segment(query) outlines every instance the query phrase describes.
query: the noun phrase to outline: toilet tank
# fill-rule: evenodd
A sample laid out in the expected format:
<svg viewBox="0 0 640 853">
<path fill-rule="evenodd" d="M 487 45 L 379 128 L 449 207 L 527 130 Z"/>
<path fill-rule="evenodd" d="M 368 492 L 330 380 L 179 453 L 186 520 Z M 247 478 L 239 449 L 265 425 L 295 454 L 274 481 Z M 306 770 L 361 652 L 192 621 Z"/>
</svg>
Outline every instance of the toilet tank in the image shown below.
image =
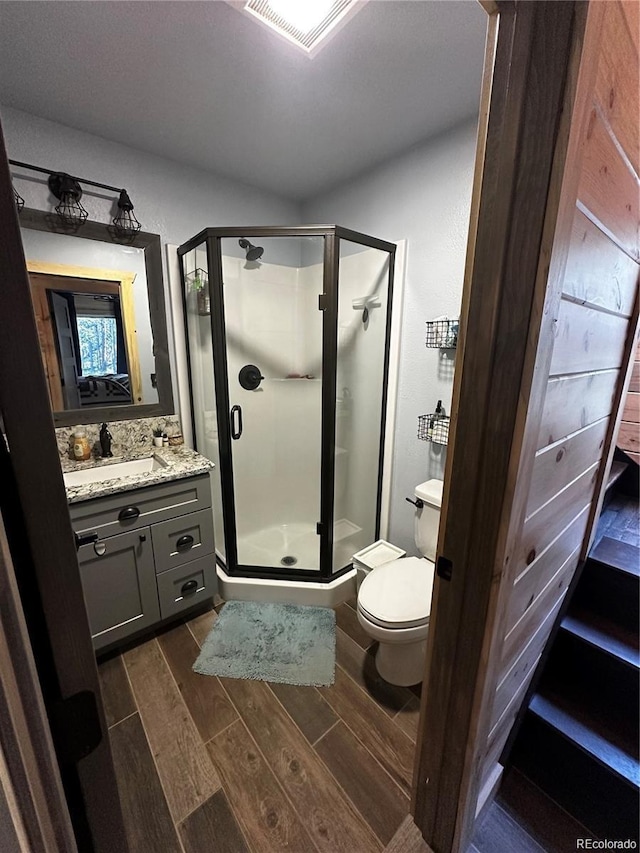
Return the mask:
<svg viewBox="0 0 640 853">
<path fill-rule="evenodd" d="M 435 563 L 442 500 L 443 482 L 434 478 L 416 486 L 415 491 L 415 496 L 423 501 L 423 509 L 416 509 L 415 516 L 415 539 L 416 545 L 421 554 L 429 560 Z"/>
</svg>

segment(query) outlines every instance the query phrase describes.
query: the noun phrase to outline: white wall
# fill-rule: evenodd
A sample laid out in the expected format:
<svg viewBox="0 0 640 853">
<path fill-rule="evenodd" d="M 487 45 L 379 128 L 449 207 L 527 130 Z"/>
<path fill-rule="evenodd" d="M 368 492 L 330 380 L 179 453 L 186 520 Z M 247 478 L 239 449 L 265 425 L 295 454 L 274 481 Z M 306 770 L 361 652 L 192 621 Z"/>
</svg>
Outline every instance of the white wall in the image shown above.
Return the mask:
<svg viewBox="0 0 640 853">
<path fill-rule="evenodd" d="M 332 222 L 391 241 L 407 239 L 407 261 L 400 360 L 389 539 L 414 554 L 413 509 L 404 499 L 412 495 L 415 484 L 431 477 L 443 478 L 445 455 L 439 447 L 417 440 L 417 415 L 433 411 L 439 398 L 449 412 L 452 386 L 451 362 L 444 360 L 439 350 L 425 348 L 425 321 L 442 315 L 459 316 L 470 208 L 477 124 L 474 119 L 389 162 L 373 172 L 304 205 L 302 219 L 306 222 Z"/>
</svg>

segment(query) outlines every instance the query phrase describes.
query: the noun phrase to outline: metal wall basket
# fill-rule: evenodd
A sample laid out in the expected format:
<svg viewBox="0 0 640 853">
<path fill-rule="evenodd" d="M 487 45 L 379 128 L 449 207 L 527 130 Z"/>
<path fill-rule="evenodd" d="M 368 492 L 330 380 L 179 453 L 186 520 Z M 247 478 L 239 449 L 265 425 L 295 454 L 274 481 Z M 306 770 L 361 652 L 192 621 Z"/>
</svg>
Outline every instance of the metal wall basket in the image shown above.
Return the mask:
<svg viewBox="0 0 640 853">
<path fill-rule="evenodd" d="M 210 295 L 208 273 L 200 267 L 185 276 L 185 280 L 187 291 L 187 295 L 193 299 L 198 314 L 202 316 L 210 315 L 211 311 Z"/>
<path fill-rule="evenodd" d="M 432 413 L 423 415 L 418 417 L 418 430 L 417 437 L 422 440 L 442 445 L 448 445 L 450 417 Z"/>
<path fill-rule="evenodd" d="M 443 319 L 443 320 L 426 321 L 426 348 L 456 349 L 457 345 L 459 326 L 459 320 Z"/>
</svg>

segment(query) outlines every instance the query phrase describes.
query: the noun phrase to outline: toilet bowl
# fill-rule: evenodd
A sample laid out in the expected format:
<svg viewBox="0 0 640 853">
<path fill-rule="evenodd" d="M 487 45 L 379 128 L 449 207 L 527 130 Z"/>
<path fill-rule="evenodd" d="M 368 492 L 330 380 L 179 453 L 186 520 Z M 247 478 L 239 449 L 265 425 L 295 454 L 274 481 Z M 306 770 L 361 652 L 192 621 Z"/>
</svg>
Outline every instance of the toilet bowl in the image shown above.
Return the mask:
<svg viewBox="0 0 640 853">
<path fill-rule="evenodd" d="M 384 680 L 397 685 L 409 686 L 422 681 L 429 622 L 431 594 L 433 582 L 434 564 L 424 558 L 407 557 L 384 564 L 373 570 L 362 582 L 359 593 L 357 607 L 358 620 L 363 628 L 379 645 L 376 654 L 377 671 Z"/>
<path fill-rule="evenodd" d="M 354 565 L 365 575 L 358 590 L 357 613 L 359 623 L 368 634 L 379 643 L 375 660 L 379 675 L 391 684 L 407 686 L 419 683 L 423 679 L 435 565 L 434 566 L 442 493 L 442 481 L 431 480 L 416 487 L 416 510 L 415 539 L 423 557 L 404 557 L 383 561 L 385 556 L 397 557 L 401 550 L 382 540 L 354 555 Z"/>
</svg>

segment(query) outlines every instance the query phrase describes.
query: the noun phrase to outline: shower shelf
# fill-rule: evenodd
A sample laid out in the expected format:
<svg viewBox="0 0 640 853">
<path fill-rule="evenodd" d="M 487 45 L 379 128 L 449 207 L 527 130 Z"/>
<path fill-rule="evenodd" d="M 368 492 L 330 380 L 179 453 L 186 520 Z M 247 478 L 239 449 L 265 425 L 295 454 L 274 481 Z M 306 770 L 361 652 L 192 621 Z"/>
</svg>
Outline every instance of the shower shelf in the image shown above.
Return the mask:
<svg viewBox="0 0 640 853">
<path fill-rule="evenodd" d="M 426 348 L 455 349 L 457 345 L 459 326 L 459 320 L 443 319 L 442 320 L 426 321 Z"/>
<path fill-rule="evenodd" d="M 418 430 L 417 437 L 422 440 L 446 446 L 448 443 L 450 419 L 448 416 L 444 416 L 434 413 L 418 416 Z"/>
</svg>

